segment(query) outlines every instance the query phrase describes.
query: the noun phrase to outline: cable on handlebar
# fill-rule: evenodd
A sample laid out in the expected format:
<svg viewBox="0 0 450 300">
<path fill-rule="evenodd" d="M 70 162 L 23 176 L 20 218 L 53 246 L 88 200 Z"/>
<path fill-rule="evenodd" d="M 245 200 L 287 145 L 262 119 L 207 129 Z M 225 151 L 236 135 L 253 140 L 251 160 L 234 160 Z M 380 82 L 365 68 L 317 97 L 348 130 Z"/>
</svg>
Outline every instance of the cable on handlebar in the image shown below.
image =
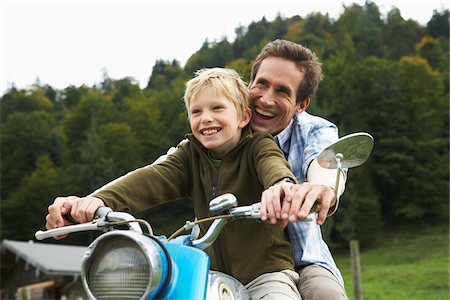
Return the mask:
<svg viewBox="0 0 450 300">
<path fill-rule="evenodd" d="M 236 216 L 232 215 L 221 215 L 217 216 L 209 217 L 202 219 L 191 222 L 192 221 L 188 221 L 189 223 L 183 226 L 173 233 L 167 240 L 168 241 L 170 241 L 179 235 L 184 231 L 188 230 L 190 228 L 194 225 L 200 224 L 205 222 L 214 220 L 219 219 L 227 219 L 236 218 Z"/>
<path fill-rule="evenodd" d="M 133 219 L 135 220 L 130 220 L 118 221 L 112 222 L 112 225 L 122 225 L 127 224 L 132 222 L 136 222 L 144 225 L 147 229 L 149 235 L 153 236 L 153 231 L 151 226 L 146 220 L 140 219 Z"/>
</svg>

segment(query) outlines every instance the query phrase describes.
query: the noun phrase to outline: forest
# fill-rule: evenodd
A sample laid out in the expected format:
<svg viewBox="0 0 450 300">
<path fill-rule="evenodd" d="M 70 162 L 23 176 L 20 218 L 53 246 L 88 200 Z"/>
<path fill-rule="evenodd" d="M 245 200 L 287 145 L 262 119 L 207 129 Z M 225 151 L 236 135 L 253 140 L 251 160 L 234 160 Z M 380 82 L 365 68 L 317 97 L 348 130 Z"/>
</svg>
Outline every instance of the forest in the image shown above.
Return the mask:
<svg viewBox="0 0 450 300">
<path fill-rule="evenodd" d="M 26 89 L 10 88 L 0 99 L 1 184 L 1 239 L 33 240 L 35 231 L 43 228 L 48 207 L 58 195 L 86 195 L 106 183 L 136 168 L 149 164 L 179 142 L 190 129 L 182 100 L 185 82 L 199 69 L 213 66 L 235 68 L 247 82 L 253 61 L 266 42 L 280 38 L 297 42 L 313 50 L 322 62 L 324 78 L 308 109 L 310 113 L 322 116 L 338 125 L 340 136 L 359 131 L 369 132 L 375 139 L 375 147 L 367 163 L 349 171 L 348 179 L 338 212 L 326 221 L 325 238 L 334 246 L 357 238 L 363 246 L 370 245 L 387 226 L 401 227 L 416 224 L 448 223 L 449 211 L 449 10 L 435 11 L 426 25 L 403 19 L 399 10 L 394 8 L 386 16 L 382 16 L 377 5 L 368 1 L 363 5 L 349 5 L 336 20 L 319 13 L 288 18 L 279 16 L 272 21 L 263 18 L 246 26 L 237 27 L 235 41 L 223 39 L 204 42 L 182 67 L 178 61 L 158 60 L 154 65 L 145 88 L 141 88 L 132 77 L 113 79 L 105 73 L 100 84 L 92 86 L 69 86 L 61 90 L 38 82 Z M 182 202 L 177 207 L 163 210 L 181 227 L 185 221 L 179 212 L 189 210 L 189 202 Z"/>
</svg>

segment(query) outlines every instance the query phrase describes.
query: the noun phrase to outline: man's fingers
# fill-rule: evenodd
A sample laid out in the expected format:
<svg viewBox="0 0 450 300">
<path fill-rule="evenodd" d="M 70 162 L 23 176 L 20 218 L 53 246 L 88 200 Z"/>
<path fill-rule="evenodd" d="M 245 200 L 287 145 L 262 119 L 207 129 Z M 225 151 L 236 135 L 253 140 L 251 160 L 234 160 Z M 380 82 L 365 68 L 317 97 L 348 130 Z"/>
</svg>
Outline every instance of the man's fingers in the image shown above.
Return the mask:
<svg viewBox="0 0 450 300">
<path fill-rule="evenodd" d="M 295 222 L 298 218 L 303 218 L 307 216 L 307 212 L 302 213 L 300 210 L 304 203 L 306 195 L 308 192 L 310 188 L 309 184 L 305 183 L 301 184 L 298 184 L 294 186 L 292 190 L 293 192 L 293 201 L 294 205 L 291 207 L 290 214 L 290 220 L 291 222 Z"/>
<path fill-rule="evenodd" d="M 278 225 L 282 228 L 284 228 L 288 225 L 289 221 L 288 220 L 284 220 L 282 219 L 277 221 Z"/>
<path fill-rule="evenodd" d="M 322 225 L 325 221 L 328 214 L 328 212 L 331 206 L 331 202 L 333 201 L 334 197 L 334 191 L 329 187 L 325 187 L 324 185 L 323 190 L 321 196 L 320 202 L 321 202 L 320 208 L 318 213 L 317 224 Z"/>
<path fill-rule="evenodd" d="M 311 209 L 314 204 L 319 198 L 320 193 L 321 191 L 316 187 L 318 186 L 308 185 L 309 188 L 306 193 L 304 199 L 304 201 L 301 206 L 299 214 L 298 213 L 299 218 L 304 218 L 310 213 Z"/>
</svg>

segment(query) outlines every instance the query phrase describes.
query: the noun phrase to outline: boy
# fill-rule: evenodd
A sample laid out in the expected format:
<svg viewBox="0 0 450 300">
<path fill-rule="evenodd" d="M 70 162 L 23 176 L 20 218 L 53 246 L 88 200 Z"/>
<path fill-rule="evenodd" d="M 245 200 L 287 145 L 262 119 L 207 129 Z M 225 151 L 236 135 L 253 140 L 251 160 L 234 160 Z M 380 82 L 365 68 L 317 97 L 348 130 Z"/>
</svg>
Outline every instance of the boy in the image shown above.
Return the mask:
<svg viewBox="0 0 450 300">
<path fill-rule="evenodd" d="M 69 209 L 73 217 L 81 222 L 92 218 L 92 214 L 98 206 L 106 205 L 117 211 L 129 210 L 134 213 L 145 210 L 162 202 L 184 197 L 191 197 L 194 202 L 194 209 L 197 219 L 209 216 L 208 203 L 213 197 L 226 193 L 234 193 L 240 205 L 248 205 L 259 201 L 264 190 L 279 182 L 285 181 L 296 182 L 295 176 L 291 173 L 283 154 L 274 141 L 271 135 L 264 133 L 253 133 L 248 125 L 251 117 L 247 87 L 234 70 L 215 68 L 198 71 L 194 78 L 187 83 L 184 98 L 192 133 L 187 135 L 188 142 L 183 144 L 163 162 L 138 169 L 106 185 L 87 197 L 71 203 Z M 215 242 L 208 250 L 211 260 L 211 268 L 228 274 L 246 284 L 253 299 L 300 299 L 296 284 L 298 276 L 294 271 L 291 246 L 281 227 L 252 220 L 243 220 L 227 224 Z M 201 231 L 205 234 L 208 224 L 201 224 Z"/>
</svg>

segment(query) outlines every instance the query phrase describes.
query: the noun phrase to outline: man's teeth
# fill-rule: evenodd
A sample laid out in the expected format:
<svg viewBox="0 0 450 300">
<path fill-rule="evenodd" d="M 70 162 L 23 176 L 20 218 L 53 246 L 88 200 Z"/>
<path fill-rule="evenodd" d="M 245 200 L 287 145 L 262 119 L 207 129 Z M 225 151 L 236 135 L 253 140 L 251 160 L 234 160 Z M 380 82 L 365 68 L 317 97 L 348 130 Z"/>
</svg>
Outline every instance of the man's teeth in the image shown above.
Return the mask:
<svg viewBox="0 0 450 300">
<path fill-rule="evenodd" d="M 210 129 L 206 130 L 203 130 L 202 133 L 204 135 L 210 135 L 218 132 L 220 130 L 216 129 Z"/>
<path fill-rule="evenodd" d="M 266 117 L 273 117 L 276 115 L 272 113 L 267 111 L 262 110 L 259 108 L 257 108 L 255 109 L 257 113 L 262 115 Z"/>
</svg>

